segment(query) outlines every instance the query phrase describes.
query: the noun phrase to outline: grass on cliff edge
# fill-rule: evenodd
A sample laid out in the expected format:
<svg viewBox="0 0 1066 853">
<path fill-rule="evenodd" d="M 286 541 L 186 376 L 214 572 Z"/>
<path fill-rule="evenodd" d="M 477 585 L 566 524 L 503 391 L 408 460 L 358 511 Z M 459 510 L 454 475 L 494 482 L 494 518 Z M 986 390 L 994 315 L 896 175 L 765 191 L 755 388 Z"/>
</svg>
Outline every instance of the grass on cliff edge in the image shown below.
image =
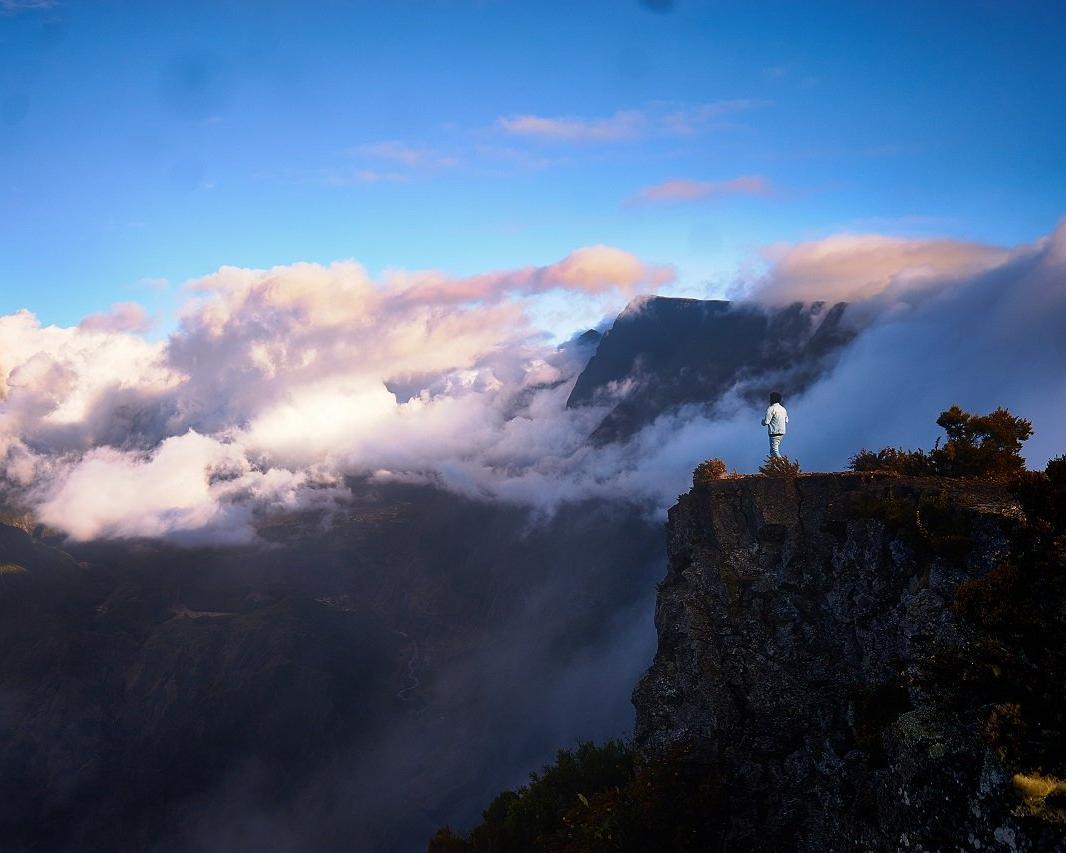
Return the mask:
<svg viewBox="0 0 1066 853">
<path fill-rule="evenodd" d="M 701 462 L 692 473 L 693 488 L 700 488 L 722 479 L 741 479 L 744 475 L 739 474 L 735 469 L 729 473 L 725 462 L 720 458 L 714 457 Z M 761 476 L 774 477 L 794 478 L 801 473 L 800 463 L 785 456 L 769 456 L 758 469 Z"/>
</svg>

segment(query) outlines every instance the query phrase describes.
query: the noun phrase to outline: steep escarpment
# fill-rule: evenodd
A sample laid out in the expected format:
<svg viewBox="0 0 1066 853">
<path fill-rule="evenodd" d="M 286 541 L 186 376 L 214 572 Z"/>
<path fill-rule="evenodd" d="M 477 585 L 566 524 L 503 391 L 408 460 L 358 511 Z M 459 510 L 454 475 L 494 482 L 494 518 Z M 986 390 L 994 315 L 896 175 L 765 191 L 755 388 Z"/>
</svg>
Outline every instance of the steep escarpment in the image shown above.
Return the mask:
<svg viewBox="0 0 1066 853">
<path fill-rule="evenodd" d="M 1054 698 L 1062 664 L 1061 532 L 1021 490 L 936 478 L 813 474 L 792 479 L 756 477 L 713 482 L 681 497 L 668 518 L 668 573 L 660 588 L 656 616 L 659 644 L 654 662 L 635 690 L 637 750 L 650 765 L 680 754 L 695 756 L 724 787 L 722 843 L 730 849 L 873 850 L 1066 850 L 1062 804 L 1061 714 Z"/>
</svg>

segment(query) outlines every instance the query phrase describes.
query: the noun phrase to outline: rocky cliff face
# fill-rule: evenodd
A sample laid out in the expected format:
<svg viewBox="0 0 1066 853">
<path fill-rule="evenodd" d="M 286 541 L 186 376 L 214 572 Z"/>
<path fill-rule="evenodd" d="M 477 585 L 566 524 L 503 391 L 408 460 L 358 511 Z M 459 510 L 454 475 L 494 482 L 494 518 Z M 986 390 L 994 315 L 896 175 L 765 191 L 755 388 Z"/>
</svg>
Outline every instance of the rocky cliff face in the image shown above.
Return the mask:
<svg viewBox="0 0 1066 853">
<path fill-rule="evenodd" d="M 837 474 L 719 481 L 682 496 L 668 517 L 668 573 L 660 587 L 656 615 L 659 644 L 655 661 L 634 692 L 637 747 L 652 761 L 681 750 L 701 754 L 730 788 L 728 850 L 1066 850 L 1064 826 L 1051 811 L 1038 820 L 1025 816 L 1024 785 L 988 738 L 989 707 L 976 707 L 957 686 L 971 676 L 957 670 L 980 666 L 970 651 L 976 635 L 956 614 L 959 585 L 985 577 L 1009 555 L 1014 530 L 1025 521 L 1019 505 L 1006 492 L 945 481 Z"/>
</svg>

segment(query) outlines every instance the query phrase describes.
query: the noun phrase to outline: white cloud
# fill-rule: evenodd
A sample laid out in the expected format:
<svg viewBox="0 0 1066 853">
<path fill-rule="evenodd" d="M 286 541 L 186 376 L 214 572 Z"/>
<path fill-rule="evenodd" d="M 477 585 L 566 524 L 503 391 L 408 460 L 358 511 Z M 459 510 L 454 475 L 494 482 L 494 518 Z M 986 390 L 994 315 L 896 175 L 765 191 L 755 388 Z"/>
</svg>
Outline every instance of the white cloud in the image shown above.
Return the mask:
<svg viewBox="0 0 1066 853">
<path fill-rule="evenodd" d="M 21 439 L 55 452 L 87 448 L 95 442 L 93 408 L 108 395 L 128 391 L 147 396 L 158 394 L 180 383 L 180 376 L 166 365 L 163 343 L 149 343 L 137 335 L 113 330 L 95 330 L 80 328 L 42 327 L 34 315 L 25 310 L 0 317 L 0 451 Z"/>
<path fill-rule="evenodd" d="M 551 116 L 532 114 L 520 114 L 498 118 L 496 126 L 511 135 L 553 142 L 609 143 L 626 141 L 648 136 L 688 136 L 716 128 L 728 126 L 731 116 L 765 106 L 766 102 L 749 99 L 731 99 L 692 105 L 681 105 L 673 103 L 658 103 L 643 109 L 620 110 L 607 117 Z"/>
<path fill-rule="evenodd" d="M 770 274 L 758 282 L 754 294 L 757 299 L 771 303 L 814 300 L 855 301 L 919 291 L 926 286 L 940 287 L 946 280 L 969 277 L 1002 263 L 1010 256 L 1007 250 L 983 244 L 947 239 L 909 239 L 871 234 L 838 234 L 822 240 L 796 244 L 779 244 L 768 247 L 763 254 L 772 266 Z"/>
<path fill-rule="evenodd" d="M 560 116 L 552 117 L 529 114 L 498 118 L 497 125 L 509 134 L 553 141 L 610 142 L 634 138 L 642 134 L 647 124 L 645 114 L 637 109 L 617 112 L 606 118 L 584 118 L 573 116 Z"/>
<path fill-rule="evenodd" d="M 738 396 L 722 403 L 714 419 L 694 410 L 664 416 L 625 444 L 591 449 L 585 439 L 606 412 L 603 408 L 566 410 L 565 401 L 584 359 L 573 349 L 555 350 L 529 321 L 530 311 L 547 293 L 621 297 L 671 281 L 675 272 L 611 247 L 593 245 L 551 264 L 454 279 L 437 272 L 392 271 L 375 281 L 357 263 L 299 264 L 262 271 L 227 267 L 192 284 L 179 329 L 165 342 L 150 344 L 135 334 L 105 329 L 43 327 L 26 311 L 0 318 L 0 474 L 50 523 L 78 537 L 170 535 L 242 542 L 252 535 L 256 513 L 278 506 L 328 506 L 343 474 L 434 482 L 465 493 L 543 506 L 588 496 L 628 497 L 662 509 L 685 487 L 695 462 L 715 454 L 742 470 L 752 470 L 765 453 L 758 418 Z M 1066 447 L 1066 382 L 1060 369 L 1066 354 L 1066 225 L 1034 245 L 1005 250 L 964 243 L 847 235 L 770 251 L 771 268 L 754 286 L 768 300 L 851 297 L 865 326 L 832 374 L 801 397 L 787 395 L 793 426 L 785 447 L 809 468 L 839 468 L 862 445 L 930 443 L 936 412 L 954 402 L 981 411 L 1003 403 L 1032 418 L 1037 432 L 1028 455 L 1037 464 Z"/>
<path fill-rule="evenodd" d="M 65 530 L 76 539 L 99 537 L 153 537 L 172 535 L 232 543 L 247 542 L 255 537 L 250 523 L 252 508 L 290 507 L 307 503 L 307 489 L 297 498 L 298 490 L 307 485 L 307 475 L 276 467 L 265 471 L 255 470 L 239 445 L 229 444 L 190 431 L 183 435 L 166 438 L 151 453 L 140 455 L 105 447 L 94 448 L 69 466 L 61 466 L 38 509 L 41 520 Z"/>
<path fill-rule="evenodd" d="M 407 470 L 424 477 L 439 454 L 463 457 L 506 437 L 507 411 L 537 404 L 516 399 L 572 375 L 577 366 L 542 343 L 543 336 L 529 324 L 522 296 L 566 292 L 624 299 L 639 287 L 653 289 L 674 279 L 672 268 L 650 264 L 614 247 L 594 246 L 577 250 L 556 263 L 456 279 L 434 271 L 390 271 L 375 282 L 358 263 L 300 264 L 263 271 L 226 267 L 189 285 L 179 328 L 166 342 L 152 344 L 127 331 L 141 315 L 122 306 L 70 328 L 44 327 L 27 311 L 0 318 L 0 467 L 15 485 L 34 483 L 33 497 L 51 522 L 72 518 L 65 526 L 74 535 L 152 535 L 166 530 L 233 529 L 246 536 L 246 520 L 233 521 L 279 475 L 290 492 L 303 490 L 302 472 L 322 462 L 335 471 Z M 239 477 L 216 483 L 203 473 L 223 463 L 237 467 Z M 411 393 L 397 400 L 388 387 L 411 387 Z"/>
</svg>

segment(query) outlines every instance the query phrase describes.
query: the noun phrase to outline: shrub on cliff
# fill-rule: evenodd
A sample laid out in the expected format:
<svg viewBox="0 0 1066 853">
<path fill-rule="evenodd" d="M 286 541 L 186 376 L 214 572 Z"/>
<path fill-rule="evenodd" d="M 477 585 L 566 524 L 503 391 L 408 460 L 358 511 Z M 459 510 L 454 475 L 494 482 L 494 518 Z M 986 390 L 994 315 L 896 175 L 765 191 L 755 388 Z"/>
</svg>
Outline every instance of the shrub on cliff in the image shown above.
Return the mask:
<svg viewBox="0 0 1066 853">
<path fill-rule="evenodd" d="M 455 832 L 448 824 L 438 829 L 431 839 L 427 849 L 427 853 L 465 853 L 471 849 L 468 841 L 461 835 Z"/>
<path fill-rule="evenodd" d="M 719 458 L 712 458 L 700 463 L 694 471 L 692 479 L 694 487 L 699 487 L 724 478 L 727 470 L 725 462 Z"/>
<path fill-rule="evenodd" d="M 888 447 L 876 452 L 862 449 L 849 460 L 849 467 L 856 472 L 885 472 L 909 476 L 920 476 L 934 473 L 932 463 L 928 455 L 921 450 L 909 450 Z"/>
<path fill-rule="evenodd" d="M 947 433 L 947 442 L 930 453 L 929 457 L 936 471 L 944 476 L 965 477 L 981 477 L 1003 479 L 1018 475 L 1024 468 L 1024 460 L 1020 454 L 1022 443 L 1032 436 L 1031 421 L 1013 415 L 1005 408 L 998 408 L 987 415 L 973 415 L 955 406 L 941 413 L 936 423 Z"/>
<path fill-rule="evenodd" d="M 775 477 L 795 478 L 801 471 L 800 464 L 786 456 L 769 456 L 759 468 L 759 473 L 764 476 Z"/>
<path fill-rule="evenodd" d="M 1017 478 L 1024 470 L 1024 460 L 1020 454 L 1022 443 L 1032 436 L 1031 421 L 1012 415 L 1007 409 L 999 408 L 986 415 L 974 415 L 955 405 L 940 414 L 936 422 L 947 433 L 947 441 L 930 452 L 889 447 L 876 452 L 864 449 L 850 458 L 849 467 L 858 472 L 886 472 L 909 476 L 936 475 L 963 478 L 977 478 L 1007 480 Z"/>
<path fill-rule="evenodd" d="M 448 853 L 492 851 L 537 851 L 548 849 L 548 841 L 564 831 L 563 817 L 572 808 L 598 793 L 628 785 L 634 777 L 634 758 L 627 745 L 619 741 L 609 741 L 601 746 L 588 742 L 580 744 L 576 750 L 559 750 L 554 763 L 544 768 L 540 774 L 531 773 L 529 784 L 514 791 L 505 791 L 496 797 L 483 814 L 483 820 L 465 840 L 446 826 L 437 832 L 429 846 L 430 853 Z"/>
<path fill-rule="evenodd" d="M 576 751 L 559 751 L 555 763 L 532 775 L 530 785 L 498 796 L 483 814 L 483 821 L 465 837 L 446 826 L 441 828 L 429 843 L 428 853 L 544 853 L 609 853 L 641 853 L 654 850 L 701 851 L 720 845 L 727 809 L 727 794 L 713 768 L 694 756 L 678 753 L 651 764 L 638 763 L 628 746 L 616 740 L 601 745 L 582 743 Z"/>
</svg>

